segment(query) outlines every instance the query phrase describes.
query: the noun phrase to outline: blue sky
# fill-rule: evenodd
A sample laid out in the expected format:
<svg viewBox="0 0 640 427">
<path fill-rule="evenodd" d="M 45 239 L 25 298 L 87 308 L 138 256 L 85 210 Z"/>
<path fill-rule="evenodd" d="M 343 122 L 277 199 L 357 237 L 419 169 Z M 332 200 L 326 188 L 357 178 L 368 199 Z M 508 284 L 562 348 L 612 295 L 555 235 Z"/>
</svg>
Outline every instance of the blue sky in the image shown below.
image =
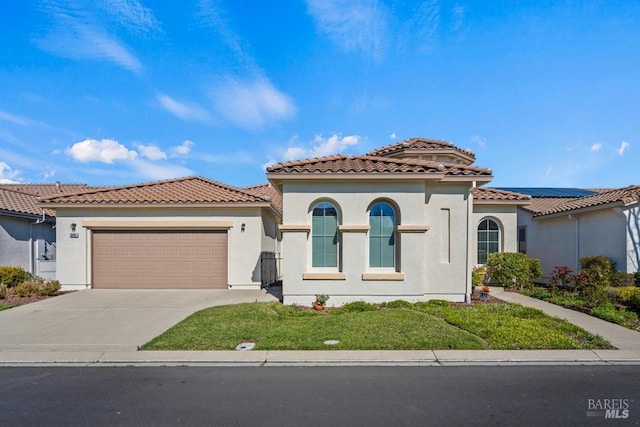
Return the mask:
<svg viewBox="0 0 640 427">
<path fill-rule="evenodd" d="M 640 1 L 384 1 L 282 0 L 278 1 L 218 0 L 149 1 L 133 0 L 73 1 L 34 0 L 4 2 L 0 15 L 0 182 L 75 182 L 93 185 L 117 185 L 190 175 L 200 175 L 241 187 L 265 182 L 264 167 L 269 163 L 338 153 L 363 154 L 371 149 L 416 136 L 446 140 L 477 153 L 477 165 L 493 169 L 493 186 L 545 186 L 620 187 L 640 182 Z"/>
</svg>

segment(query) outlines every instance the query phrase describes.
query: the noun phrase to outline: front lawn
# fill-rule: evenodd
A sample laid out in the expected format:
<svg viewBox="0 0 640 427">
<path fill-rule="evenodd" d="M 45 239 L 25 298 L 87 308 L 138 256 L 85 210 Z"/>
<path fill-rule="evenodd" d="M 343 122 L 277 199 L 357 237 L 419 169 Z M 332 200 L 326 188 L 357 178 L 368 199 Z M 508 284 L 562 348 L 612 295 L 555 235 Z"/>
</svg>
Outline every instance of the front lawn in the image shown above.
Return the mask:
<svg viewBox="0 0 640 427">
<path fill-rule="evenodd" d="M 284 306 L 278 303 L 254 303 L 214 307 L 197 312 L 143 346 L 142 350 L 233 350 L 241 342 L 255 342 L 257 350 L 397 350 L 420 349 L 560 349 L 611 348 L 609 343 L 563 320 L 546 316 L 538 310 L 513 304 L 481 304 L 459 306 L 439 301 L 415 304 L 398 302 L 375 306 L 362 303 L 322 312 L 309 311 L 301 307 Z M 328 340 L 338 340 L 339 344 L 331 346 L 323 344 Z"/>
</svg>

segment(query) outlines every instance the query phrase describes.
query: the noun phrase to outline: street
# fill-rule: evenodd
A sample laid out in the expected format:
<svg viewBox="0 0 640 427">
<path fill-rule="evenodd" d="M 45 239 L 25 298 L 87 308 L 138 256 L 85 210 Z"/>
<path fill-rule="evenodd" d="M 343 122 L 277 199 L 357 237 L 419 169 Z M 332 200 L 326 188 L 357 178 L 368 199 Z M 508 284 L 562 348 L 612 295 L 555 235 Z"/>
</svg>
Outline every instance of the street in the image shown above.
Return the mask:
<svg viewBox="0 0 640 427">
<path fill-rule="evenodd" d="M 469 366 L 461 367 L 160 367 L 0 367 L 0 425 L 94 426 L 107 425 L 143 426 L 204 425 L 254 425 L 263 426 L 306 425 L 371 426 L 458 425 L 640 425 L 640 369 L 636 366 Z"/>
</svg>

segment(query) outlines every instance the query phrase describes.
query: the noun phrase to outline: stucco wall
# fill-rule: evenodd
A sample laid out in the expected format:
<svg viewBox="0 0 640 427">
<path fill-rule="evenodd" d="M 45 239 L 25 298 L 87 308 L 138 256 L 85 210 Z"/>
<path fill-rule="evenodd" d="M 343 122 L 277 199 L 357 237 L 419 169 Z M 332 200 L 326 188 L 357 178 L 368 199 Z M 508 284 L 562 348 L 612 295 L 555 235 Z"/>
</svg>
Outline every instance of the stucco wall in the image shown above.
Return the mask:
<svg viewBox="0 0 640 427">
<path fill-rule="evenodd" d="M 61 208 L 57 210 L 57 261 L 58 278 L 65 288 L 81 288 L 91 285 L 91 230 L 82 226 L 83 220 L 118 221 L 144 220 L 146 225 L 150 225 L 153 221 L 195 221 L 202 220 L 230 221 L 234 224 L 228 231 L 228 279 L 230 288 L 255 288 L 260 286 L 260 261 L 263 248 L 271 240 L 263 236 L 264 227 L 260 208 L 232 209 L 194 209 L 190 208 L 178 209 L 89 209 L 84 210 Z M 78 238 L 70 238 L 70 227 L 71 223 L 77 223 Z M 242 231 L 242 224 L 245 224 L 245 232 Z"/>
<path fill-rule="evenodd" d="M 45 255 L 50 258 L 55 258 L 55 231 L 52 227 L 52 224 L 48 222 L 37 224 L 35 219 L 7 217 L 8 216 L 0 216 L 0 265 L 13 265 L 21 267 L 27 271 L 36 274 L 39 272 L 35 270 L 35 261 L 42 258 Z M 29 248 L 30 238 L 32 243 L 32 252 Z M 30 253 L 33 258 L 33 266 L 30 260 Z M 47 278 L 51 278 L 51 274 L 47 274 Z"/>
<path fill-rule="evenodd" d="M 531 214 L 521 210 L 518 219 L 519 225 L 527 226 L 527 255 L 540 259 L 544 277 L 549 277 L 556 266 L 567 266 L 578 272 L 580 268 L 579 259 L 588 256 L 604 255 L 612 259 L 616 264 L 616 268 L 621 271 L 627 270 L 627 259 L 626 216 L 618 209 L 608 208 L 581 213 L 554 217 L 544 217 L 533 219 Z"/>
<path fill-rule="evenodd" d="M 479 205 L 475 204 L 474 207 L 473 222 L 474 228 L 471 234 L 473 252 L 471 255 L 474 265 L 478 263 L 477 250 L 477 228 L 481 221 L 485 219 L 490 219 L 496 222 L 500 229 L 500 252 L 518 252 L 517 238 L 518 226 L 518 215 L 516 206 L 494 205 L 483 204 Z"/>
<path fill-rule="evenodd" d="M 423 300 L 433 298 L 443 298 L 460 301 L 464 300 L 466 288 L 467 187 L 463 185 L 425 185 L 424 181 L 355 181 L 287 182 L 283 185 L 284 208 L 282 246 L 284 276 L 283 281 L 284 303 L 310 304 L 317 292 L 330 295 L 329 305 L 337 305 L 354 300 L 388 301 L 400 298 L 411 300 Z M 395 269 L 378 269 L 369 267 L 368 210 L 375 201 L 386 201 L 396 207 L 398 225 L 412 229 L 397 233 L 399 252 Z M 331 202 L 338 210 L 339 223 L 343 229 L 340 233 L 339 263 L 341 267 L 333 269 L 318 269 L 311 266 L 310 228 L 312 207 L 322 201 Z M 339 275 L 324 280 L 322 273 Z M 378 273 L 390 276 L 370 276 Z M 418 229 L 428 226 L 428 231 Z M 447 209 L 448 215 L 442 213 Z"/>
</svg>

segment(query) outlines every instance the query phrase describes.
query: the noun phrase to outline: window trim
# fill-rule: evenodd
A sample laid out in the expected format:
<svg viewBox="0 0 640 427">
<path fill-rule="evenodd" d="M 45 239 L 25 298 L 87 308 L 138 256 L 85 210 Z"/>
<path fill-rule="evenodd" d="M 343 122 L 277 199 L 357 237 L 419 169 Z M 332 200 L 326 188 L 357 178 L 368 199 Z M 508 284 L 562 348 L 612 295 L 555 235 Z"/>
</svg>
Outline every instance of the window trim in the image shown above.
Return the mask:
<svg viewBox="0 0 640 427">
<path fill-rule="evenodd" d="M 310 272 L 325 273 L 342 272 L 341 251 L 341 242 L 340 227 L 341 219 L 341 212 L 339 206 L 335 201 L 327 199 L 320 199 L 313 202 L 310 206 L 309 212 L 311 225 L 309 226 L 308 243 L 308 251 L 309 257 L 308 266 Z M 335 231 L 336 245 L 336 251 L 335 266 L 314 266 L 314 260 L 313 256 L 314 252 L 314 231 L 313 222 L 314 212 L 321 204 L 326 204 L 332 207 L 336 213 L 336 227 Z"/>
<path fill-rule="evenodd" d="M 498 253 L 502 252 L 503 245 L 502 244 L 503 229 L 502 225 L 500 221 L 493 217 L 483 217 L 478 223 L 476 227 L 476 261 L 478 265 L 486 265 L 488 258 L 491 253 Z M 495 224 L 497 228 L 497 250 L 493 252 L 489 252 L 488 245 L 494 242 L 487 240 L 481 241 L 479 238 L 480 231 L 494 231 L 489 229 L 485 230 L 480 230 L 480 226 L 484 223 L 489 221 Z M 486 243 L 486 258 L 485 262 L 481 262 L 480 255 L 480 243 Z"/>
<path fill-rule="evenodd" d="M 399 210 L 396 204 L 389 200 L 385 199 L 377 199 L 372 202 L 367 210 L 367 217 L 370 228 L 367 240 L 367 267 L 369 270 L 382 273 L 387 272 L 392 273 L 400 271 L 399 268 L 399 251 L 400 253 L 399 238 L 401 233 L 397 230 L 400 223 Z M 393 266 L 376 266 L 372 265 L 372 249 L 373 227 L 371 223 L 372 211 L 377 205 L 386 205 L 393 213 L 393 225 L 391 235 L 393 238 Z M 380 215 L 383 217 L 386 215 Z M 385 236 L 379 236 L 383 238 Z"/>
</svg>

